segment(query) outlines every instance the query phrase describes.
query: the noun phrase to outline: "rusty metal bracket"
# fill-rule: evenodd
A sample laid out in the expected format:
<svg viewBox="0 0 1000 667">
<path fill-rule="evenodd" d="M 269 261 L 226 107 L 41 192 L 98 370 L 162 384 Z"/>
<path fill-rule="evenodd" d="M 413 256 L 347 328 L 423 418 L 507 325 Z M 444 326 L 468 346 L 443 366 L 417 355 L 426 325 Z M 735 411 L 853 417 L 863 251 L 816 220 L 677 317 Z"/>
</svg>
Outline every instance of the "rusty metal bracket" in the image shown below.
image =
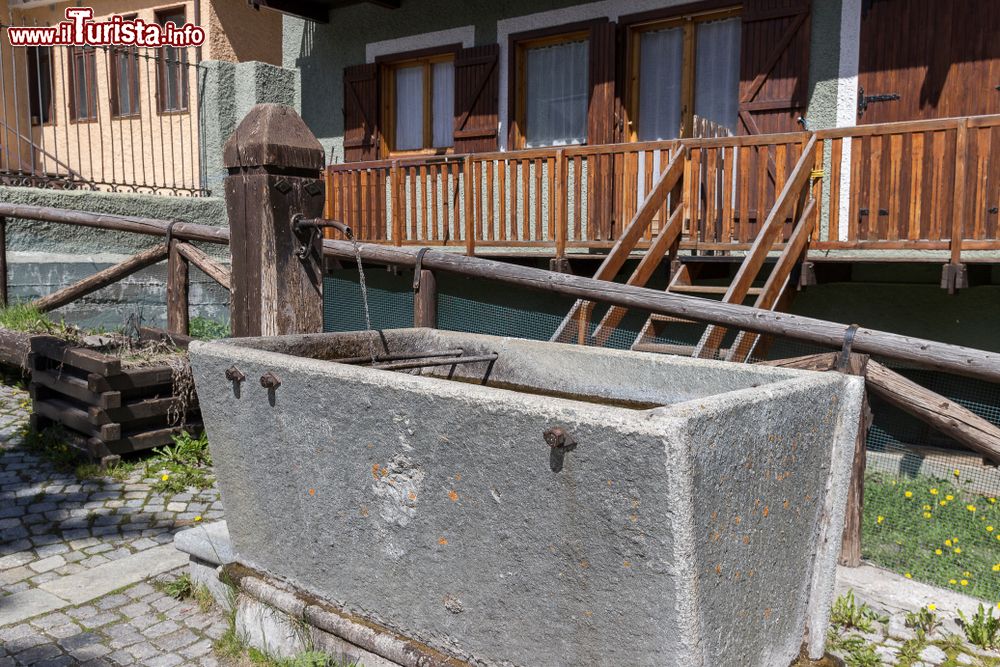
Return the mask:
<svg viewBox="0 0 1000 667">
<path fill-rule="evenodd" d="M 270 371 L 261 376 L 260 381 L 261 386 L 270 390 L 276 390 L 281 384 L 280 379 Z"/>
<path fill-rule="evenodd" d="M 837 357 L 834 367 L 835 370 L 842 372 L 846 371 L 848 367 L 856 332 L 861 326 L 857 324 L 851 324 L 845 332 L 842 348 Z"/>
<path fill-rule="evenodd" d="M 182 221 L 178 220 L 172 220 L 168 223 L 165 235 L 165 243 L 166 247 L 169 251 L 173 238 L 173 226 Z"/>
<path fill-rule="evenodd" d="M 420 279 L 422 267 L 422 261 L 424 254 L 431 248 L 423 247 L 417 252 L 414 269 L 413 288 L 417 292 L 420 287 Z"/>
</svg>

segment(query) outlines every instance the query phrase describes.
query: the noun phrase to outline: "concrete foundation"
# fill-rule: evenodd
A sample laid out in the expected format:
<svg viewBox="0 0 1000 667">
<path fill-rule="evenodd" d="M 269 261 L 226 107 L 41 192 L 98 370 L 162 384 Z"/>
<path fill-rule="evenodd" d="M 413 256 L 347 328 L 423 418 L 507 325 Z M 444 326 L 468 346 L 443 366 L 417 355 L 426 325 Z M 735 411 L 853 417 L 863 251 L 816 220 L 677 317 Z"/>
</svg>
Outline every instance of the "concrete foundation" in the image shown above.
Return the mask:
<svg viewBox="0 0 1000 667">
<path fill-rule="evenodd" d="M 398 373 L 330 361 L 368 355 L 367 334 L 330 334 L 192 344 L 191 358 L 237 559 L 251 568 L 458 661 L 484 665 L 784 665 L 797 656 L 808 626 L 812 652 L 822 651 L 863 384 L 855 378 L 430 330 L 379 331 L 377 352 L 395 354 L 461 349 L 465 356 L 496 353 L 497 360 Z M 247 377 L 243 382 L 228 381 L 225 371 L 234 365 Z M 266 390 L 259 379 L 270 372 L 279 386 Z"/>
</svg>

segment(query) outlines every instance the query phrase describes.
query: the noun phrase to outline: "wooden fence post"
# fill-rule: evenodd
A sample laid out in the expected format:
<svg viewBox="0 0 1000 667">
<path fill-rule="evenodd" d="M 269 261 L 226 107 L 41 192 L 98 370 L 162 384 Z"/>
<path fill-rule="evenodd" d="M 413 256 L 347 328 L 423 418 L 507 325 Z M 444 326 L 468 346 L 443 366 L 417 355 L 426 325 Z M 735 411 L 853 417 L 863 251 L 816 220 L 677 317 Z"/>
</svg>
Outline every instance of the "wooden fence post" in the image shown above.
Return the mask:
<svg viewBox="0 0 1000 667">
<path fill-rule="evenodd" d="M 234 336 L 264 336 L 319 332 L 323 325 L 321 229 L 314 236 L 295 232 L 292 220 L 297 214 L 309 219 L 321 217 L 324 209 L 324 181 L 320 178 L 324 163 L 324 149 L 296 112 L 291 107 L 275 104 L 258 104 L 252 108 L 224 147 L 224 163 L 229 173 L 225 180 L 225 195 L 231 233 L 232 272 L 231 277 L 232 331 Z M 296 253 L 308 244 L 307 251 L 302 258 Z"/>
<path fill-rule="evenodd" d="M 839 564 L 848 567 L 858 567 L 861 562 L 861 539 L 863 516 L 864 478 L 866 467 L 866 443 L 868 432 L 872 422 L 872 415 L 866 390 L 863 398 L 858 433 L 856 438 L 851 477 L 848 493 L 847 505 Z M 869 359 L 868 355 L 852 353 L 844 373 L 864 377 Z"/>
<path fill-rule="evenodd" d="M 553 190 L 549 196 L 551 202 L 553 202 L 555 214 L 555 258 L 560 259 L 564 258 L 568 234 L 568 187 L 566 163 L 564 149 L 558 149 L 555 159 L 555 170 Z"/>
<path fill-rule="evenodd" d="M 466 254 L 472 257 L 475 253 L 475 218 L 474 195 L 474 180 L 471 156 L 466 156 L 463 161 L 464 224 L 466 239 Z"/>
<path fill-rule="evenodd" d="M 420 327 L 437 328 L 437 298 L 438 294 L 435 274 L 431 270 L 419 269 L 419 276 L 415 276 L 414 308 L 414 327 Z"/>
<path fill-rule="evenodd" d="M 7 307 L 8 303 L 8 272 L 7 259 L 6 236 L 6 218 L 0 216 L 0 307 Z"/>
<path fill-rule="evenodd" d="M 968 195 L 968 132 L 969 126 L 968 119 L 960 119 L 956 131 L 956 152 L 954 174 L 954 195 L 950 247 L 950 262 L 943 267 L 941 286 L 951 294 L 956 293 L 959 289 L 968 287 L 968 279 L 966 267 L 961 262 L 961 250 L 965 227 L 966 207 L 966 199 Z"/>
<path fill-rule="evenodd" d="M 168 251 L 167 278 L 167 329 L 171 333 L 187 335 L 189 331 L 189 269 L 188 260 L 178 252 L 177 247 L 180 242 L 176 240 L 171 240 Z"/>
</svg>

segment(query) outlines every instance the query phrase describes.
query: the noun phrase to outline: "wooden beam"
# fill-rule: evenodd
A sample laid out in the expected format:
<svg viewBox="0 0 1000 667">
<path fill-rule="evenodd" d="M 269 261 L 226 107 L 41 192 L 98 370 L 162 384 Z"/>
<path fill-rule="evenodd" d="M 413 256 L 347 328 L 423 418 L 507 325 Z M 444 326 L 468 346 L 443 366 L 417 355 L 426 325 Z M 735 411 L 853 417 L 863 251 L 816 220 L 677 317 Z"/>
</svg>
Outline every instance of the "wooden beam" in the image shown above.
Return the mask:
<svg viewBox="0 0 1000 667">
<path fill-rule="evenodd" d="M 172 240 L 168 259 L 167 282 L 167 328 L 169 332 L 186 335 L 189 330 L 189 272 L 188 261 L 178 250 L 179 241 Z"/>
<path fill-rule="evenodd" d="M 776 313 L 745 306 L 561 273 L 436 250 L 427 250 L 422 257 L 422 266 L 427 269 L 486 279 L 494 282 L 521 286 L 527 288 L 666 315 L 798 340 L 834 349 L 841 348 L 848 325 L 786 313 Z M 1000 383 L 1000 354 L 866 328 L 856 330 L 853 347 L 855 351 L 882 356 L 932 369 Z M 418 249 L 361 243 L 358 248 L 364 262 L 414 267 Z M 354 245 L 348 241 L 327 239 L 323 241 L 323 251 L 329 258 L 354 259 Z"/>
<path fill-rule="evenodd" d="M 816 135 L 812 135 L 804 148 L 800 157 L 764 223 L 744 261 L 738 270 L 722 301 L 731 304 L 741 304 L 758 274 L 783 227 L 785 219 L 792 213 L 803 189 L 807 186 L 815 160 Z M 698 345 L 695 356 L 702 358 L 713 358 L 725 334 L 726 329 L 713 324 L 706 329 Z"/>
<path fill-rule="evenodd" d="M 51 311 L 116 282 L 142 269 L 157 263 L 166 258 L 168 254 L 166 245 L 159 245 L 141 252 L 120 263 L 102 270 L 82 280 L 33 301 L 30 305 L 42 312 Z"/>
<path fill-rule="evenodd" d="M 231 271 L 215 261 L 208 255 L 197 247 L 185 242 L 177 243 L 176 249 L 178 253 L 196 267 L 219 284 L 228 290 L 231 289 Z"/>
<path fill-rule="evenodd" d="M 436 277 L 432 271 L 421 269 L 418 284 L 414 294 L 414 327 L 420 327 L 437 328 L 437 288 Z"/>
<path fill-rule="evenodd" d="M 1000 429 L 967 409 L 911 381 L 881 364 L 873 361 L 869 363 L 866 376 L 870 390 L 881 398 L 987 458 L 995 464 L 1000 464 Z"/>
<path fill-rule="evenodd" d="M 7 255 L 6 232 L 6 219 L 0 216 L 0 307 L 7 307 L 8 303 L 8 276 Z"/>
<path fill-rule="evenodd" d="M 612 281 L 624 265 L 639 240 L 663 205 L 668 195 L 683 176 L 687 153 L 686 147 L 681 143 L 657 181 L 594 274 L 594 279 L 599 280 Z M 584 336 L 591 306 L 579 300 L 571 309 L 550 340 L 555 341 L 560 340 L 567 326 L 574 321 L 579 321 L 578 336 Z"/>
</svg>

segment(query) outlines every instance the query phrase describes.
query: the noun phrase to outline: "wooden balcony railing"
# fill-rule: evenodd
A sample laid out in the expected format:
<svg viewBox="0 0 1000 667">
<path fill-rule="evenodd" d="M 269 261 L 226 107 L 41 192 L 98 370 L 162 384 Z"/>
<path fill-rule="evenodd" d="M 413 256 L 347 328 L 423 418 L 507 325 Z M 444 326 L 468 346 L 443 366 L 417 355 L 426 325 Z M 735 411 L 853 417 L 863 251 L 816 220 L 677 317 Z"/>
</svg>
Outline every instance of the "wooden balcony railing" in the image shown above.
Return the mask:
<svg viewBox="0 0 1000 667">
<path fill-rule="evenodd" d="M 684 203 L 682 249 L 748 250 L 809 139 L 815 135 L 818 169 L 813 172 L 818 222 L 809 247 L 820 250 L 907 249 L 950 250 L 955 264 L 962 250 L 1000 250 L 1000 115 L 851 127 L 800 133 L 683 140 L 686 149 L 683 184 L 669 198 L 636 247 L 648 247 L 676 203 Z M 575 248 L 611 249 L 680 144 L 679 140 L 388 160 L 328 166 L 326 215 L 351 225 L 360 240 L 395 245 L 460 246 L 473 255 L 478 248 L 549 248 L 558 257 Z M 794 224 L 787 219 L 781 238 L 786 242 Z"/>
</svg>

